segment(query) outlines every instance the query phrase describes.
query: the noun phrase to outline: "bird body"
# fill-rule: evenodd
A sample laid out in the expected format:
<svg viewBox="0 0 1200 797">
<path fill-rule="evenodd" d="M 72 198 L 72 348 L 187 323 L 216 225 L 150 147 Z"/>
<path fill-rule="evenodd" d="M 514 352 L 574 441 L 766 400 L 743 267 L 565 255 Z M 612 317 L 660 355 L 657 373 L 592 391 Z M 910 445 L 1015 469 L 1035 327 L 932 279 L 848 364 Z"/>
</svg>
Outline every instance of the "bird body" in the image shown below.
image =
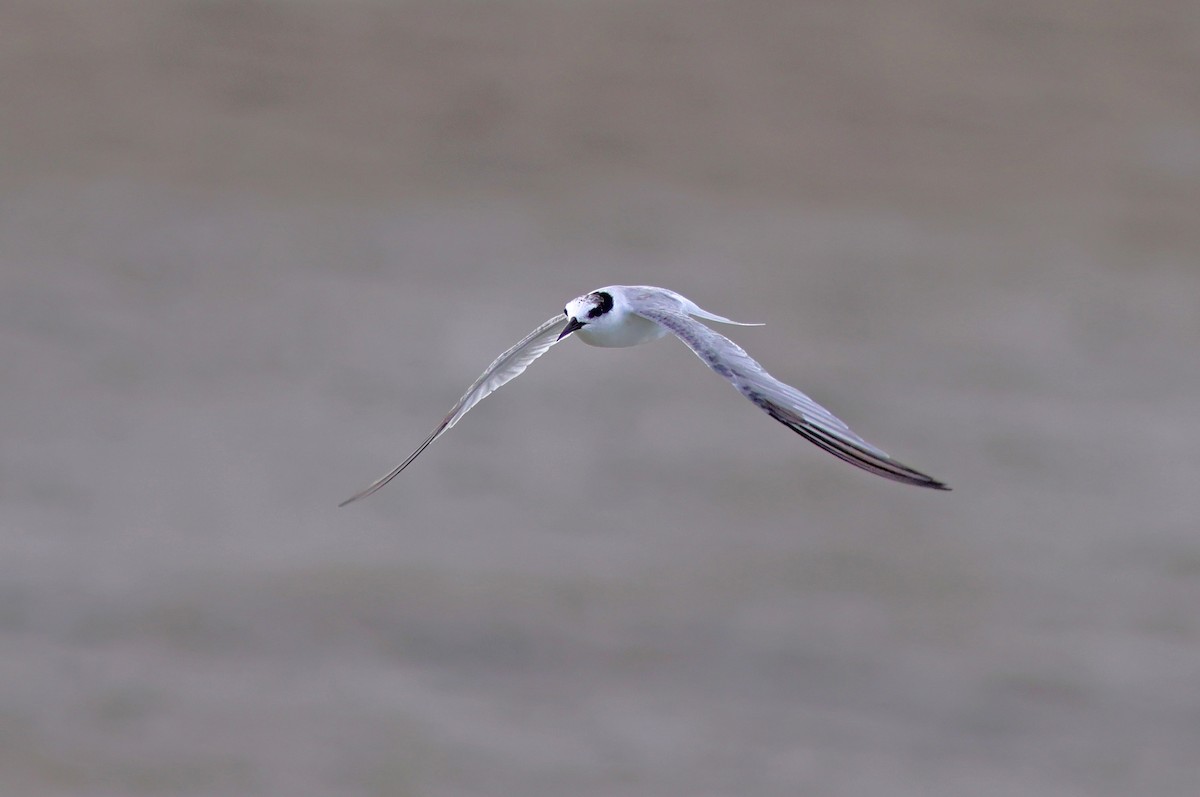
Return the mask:
<svg viewBox="0 0 1200 797">
<path fill-rule="evenodd" d="M 762 324 L 741 323 L 707 312 L 682 295 L 665 289 L 648 286 L 610 286 L 571 300 L 564 309 L 564 314 L 570 319 L 577 319 L 577 327 L 568 322 L 569 331 L 565 328 L 559 339 L 573 332 L 586 344 L 599 347 L 630 347 L 662 338 L 671 333 L 668 328 L 655 321 L 638 314 L 638 309 L 655 308 L 729 324 L 745 326 L 758 326 Z"/>
<path fill-rule="evenodd" d="M 615 348 L 631 347 L 663 338 L 671 333 L 660 325 L 652 321 L 630 313 L 616 323 L 603 326 L 594 323 L 583 326 L 574 335 L 585 344 L 596 347 Z"/>
<path fill-rule="evenodd" d="M 603 347 L 630 347 L 674 334 L 717 374 L 721 375 L 761 410 L 828 452 L 860 468 L 895 481 L 940 490 L 949 489 L 945 484 L 894 459 L 853 432 L 845 423 L 803 393 L 771 376 L 763 367 L 734 342 L 694 319 L 700 318 L 725 324 L 755 327 L 710 313 L 676 292 L 652 286 L 608 286 L 568 301 L 562 314 L 549 319 L 494 361 L 477 379 L 435 430 L 406 460 L 365 489 L 343 502 L 340 507 L 373 493 L 394 478 L 483 398 L 524 371 L 531 363 L 564 338 L 573 334 L 589 345 Z"/>
</svg>

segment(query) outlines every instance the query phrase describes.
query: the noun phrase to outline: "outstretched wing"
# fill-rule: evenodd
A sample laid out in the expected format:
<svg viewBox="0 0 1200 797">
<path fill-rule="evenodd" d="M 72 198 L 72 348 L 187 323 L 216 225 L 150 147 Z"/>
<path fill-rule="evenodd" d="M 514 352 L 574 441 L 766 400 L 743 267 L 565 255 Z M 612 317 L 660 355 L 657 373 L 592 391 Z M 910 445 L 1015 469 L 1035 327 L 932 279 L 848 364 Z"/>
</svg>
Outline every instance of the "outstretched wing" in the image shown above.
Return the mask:
<svg viewBox="0 0 1200 797">
<path fill-rule="evenodd" d="M 499 356 L 468 389 L 448 414 L 423 443 L 406 459 L 392 470 L 358 493 L 342 502 L 339 507 L 370 495 L 385 485 L 407 467 L 434 441 L 453 426 L 477 403 L 500 387 L 521 374 L 539 357 L 547 351 L 557 342 L 558 334 L 568 321 L 560 314 L 549 319 L 511 348 Z"/>
<path fill-rule="evenodd" d="M 637 314 L 661 325 L 672 332 L 714 371 L 727 379 L 746 397 L 774 418 L 828 452 L 862 469 L 899 482 L 948 491 L 945 484 L 893 459 L 885 452 L 862 439 L 842 421 L 802 392 L 774 378 L 736 343 L 686 315 L 661 308 L 634 309 Z"/>
</svg>

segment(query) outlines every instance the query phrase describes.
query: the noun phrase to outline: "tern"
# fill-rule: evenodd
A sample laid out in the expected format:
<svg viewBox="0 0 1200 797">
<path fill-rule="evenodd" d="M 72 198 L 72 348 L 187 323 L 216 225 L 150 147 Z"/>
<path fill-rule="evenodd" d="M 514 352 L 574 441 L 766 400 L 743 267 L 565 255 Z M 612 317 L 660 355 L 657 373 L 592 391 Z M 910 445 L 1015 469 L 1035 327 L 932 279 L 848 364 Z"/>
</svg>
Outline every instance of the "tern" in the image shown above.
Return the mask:
<svg viewBox="0 0 1200 797">
<path fill-rule="evenodd" d="M 869 472 L 902 483 L 940 490 L 950 490 L 944 483 L 898 461 L 857 435 L 841 420 L 799 390 L 773 377 L 738 345 L 696 319 L 740 326 L 758 326 L 762 324 L 742 323 L 708 312 L 677 292 L 652 286 L 609 286 L 570 300 L 561 314 L 554 315 L 497 358 L 468 389 L 442 421 L 409 457 L 363 490 L 338 505 L 343 506 L 374 493 L 398 475 L 480 401 L 522 373 L 554 345 L 572 334 L 587 344 L 600 347 L 631 347 L 673 334 L 697 355 L 709 368 L 730 382 L 738 391 L 767 414 L 834 456 Z"/>
</svg>

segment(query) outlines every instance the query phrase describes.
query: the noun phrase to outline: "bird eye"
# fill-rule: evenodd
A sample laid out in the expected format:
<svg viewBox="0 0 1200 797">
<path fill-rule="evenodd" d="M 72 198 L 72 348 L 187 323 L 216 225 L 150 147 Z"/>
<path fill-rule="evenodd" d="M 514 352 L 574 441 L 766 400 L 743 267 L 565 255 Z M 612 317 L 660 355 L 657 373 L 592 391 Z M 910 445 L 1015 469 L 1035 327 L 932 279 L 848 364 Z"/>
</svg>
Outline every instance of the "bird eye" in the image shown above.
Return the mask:
<svg viewBox="0 0 1200 797">
<path fill-rule="evenodd" d="M 600 291 L 589 295 L 589 298 L 594 299 L 594 305 L 587 313 L 587 318 L 596 318 L 609 312 L 613 307 L 613 299 L 610 293 Z"/>
<path fill-rule="evenodd" d="M 568 310 L 564 309 L 563 314 L 564 312 L 564 316 L 569 316 Z"/>
</svg>

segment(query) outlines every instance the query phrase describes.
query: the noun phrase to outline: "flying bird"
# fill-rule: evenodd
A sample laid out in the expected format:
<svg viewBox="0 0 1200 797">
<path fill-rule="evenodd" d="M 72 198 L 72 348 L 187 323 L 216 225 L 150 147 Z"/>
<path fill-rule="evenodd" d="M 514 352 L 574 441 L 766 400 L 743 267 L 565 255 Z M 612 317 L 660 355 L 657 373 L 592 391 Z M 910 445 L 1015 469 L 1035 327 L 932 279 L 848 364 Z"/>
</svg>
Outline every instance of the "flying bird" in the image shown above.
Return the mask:
<svg viewBox="0 0 1200 797">
<path fill-rule="evenodd" d="M 547 320 L 493 362 L 471 386 L 423 443 L 405 461 L 364 489 L 338 505 L 343 506 L 374 493 L 406 469 L 426 448 L 452 427 L 481 400 L 525 371 L 534 361 L 563 339 L 573 334 L 588 345 L 603 347 L 631 347 L 673 334 L 694 352 L 708 367 L 731 383 L 738 391 L 767 414 L 826 451 L 855 466 L 897 482 L 946 491 L 946 484 L 897 461 L 853 432 L 844 422 L 800 391 L 774 378 L 736 343 L 695 319 L 742 326 L 761 325 L 737 322 L 709 312 L 674 291 L 652 286 L 609 286 L 571 300 L 561 313 Z"/>
</svg>

